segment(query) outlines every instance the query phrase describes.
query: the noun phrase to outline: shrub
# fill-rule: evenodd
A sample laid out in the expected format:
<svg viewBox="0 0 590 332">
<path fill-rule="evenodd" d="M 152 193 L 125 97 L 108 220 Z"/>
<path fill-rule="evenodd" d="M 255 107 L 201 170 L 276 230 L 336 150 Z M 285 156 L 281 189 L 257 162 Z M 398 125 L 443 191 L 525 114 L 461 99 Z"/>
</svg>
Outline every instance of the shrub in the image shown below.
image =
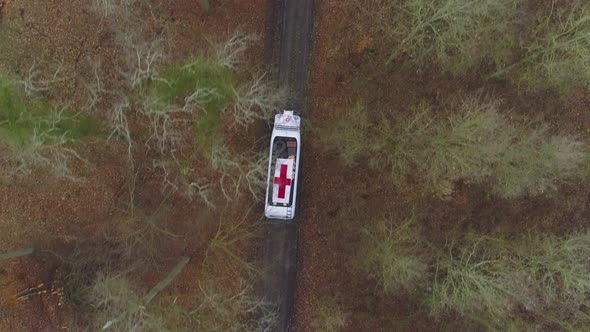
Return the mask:
<svg viewBox="0 0 590 332">
<path fill-rule="evenodd" d="M 75 116 L 67 112 L 64 108 L 59 109 L 54 108 L 45 102 L 27 100 L 19 94 L 14 83 L 6 78 L 0 78 L 0 138 L 5 141 L 9 142 L 17 148 L 25 148 L 29 144 L 31 135 L 35 130 L 50 137 L 58 137 L 62 136 L 69 140 L 78 139 L 97 132 L 98 131 L 96 123 L 92 118 L 80 116 Z"/>
<path fill-rule="evenodd" d="M 494 113 L 477 112 L 455 115 L 446 123 L 441 119 L 431 117 L 430 108 L 426 105 L 422 105 L 417 108 L 412 116 L 405 118 L 393 125 L 386 121 L 382 121 L 377 128 L 379 135 L 383 135 L 383 139 L 374 145 L 375 155 L 370 161 L 374 167 L 380 164 L 390 168 L 392 177 L 402 179 L 411 175 L 415 172 L 419 174 L 427 189 L 442 197 L 447 197 L 452 193 L 454 182 L 460 179 L 466 179 L 473 182 L 481 182 L 492 173 L 485 161 L 485 141 L 493 139 L 494 133 L 500 126 Z"/>
<path fill-rule="evenodd" d="M 198 146 L 202 151 L 209 152 L 213 143 L 220 140 L 219 128 L 225 112 L 230 111 L 234 123 L 245 127 L 258 119 L 267 119 L 275 110 L 280 108 L 284 94 L 262 75 L 255 77 L 238 87 L 238 66 L 243 60 L 243 54 L 255 36 L 237 33 L 224 42 L 213 45 L 212 57 L 200 55 L 191 58 L 186 62 L 163 69 L 166 58 L 161 37 L 149 38 L 126 24 L 118 30 L 117 40 L 123 50 L 125 66 L 119 71 L 128 84 L 129 91 L 124 91 L 122 101 L 113 105 L 111 118 L 113 127 L 113 133 L 128 140 L 131 149 L 132 140 L 127 121 L 127 111 L 136 110 L 147 119 L 150 129 L 150 135 L 146 142 L 148 147 L 153 148 L 161 154 L 173 153 L 186 143 L 190 143 L 188 129 L 193 125 Z M 96 82 L 88 86 L 90 94 L 89 108 L 94 107 L 104 94 L 116 94 L 104 85 L 95 66 L 94 71 Z M 101 6 L 121 5 L 128 6 L 134 1 L 98 1 Z"/>
<path fill-rule="evenodd" d="M 228 268 L 230 270 L 246 274 L 254 273 L 258 270 L 253 263 L 249 262 L 246 256 L 240 250 L 240 246 L 256 237 L 254 226 L 246 222 L 250 211 L 239 220 L 235 220 L 231 226 L 222 214 L 216 233 L 209 241 L 203 262 L 203 266 L 209 270 Z"/>
<path fill-rule="evenodd" d="M 163 201 L 154 213 L 148 214 L 141 210 L 135 210 L 125 218 L 117 223 L 116 231 L 110 236 L 118 243 L 123 243 L 128 252 L 128 255 L 133 255 L 137 261 L 141 261 L 145 267 L 151 264 L 156 267 L 162 258 L 162 252 L 174 243 L 179 240 L 180 236 L 172 232 L 167 224 L 166 215 L 168 211 L 167 207 Z"/>
<path fill-rule="evenodd" d="M 270 304 L 254 296 L 254 289 L 246 282 L 240 281 L 235 290 L 231 291 L 217 286 L 212 282 L 201 282 L 199 285 L 202 294 L 199 300 L 199 305 L 191 313 L 201 329 L 207 331 L 267 331 L 266 327 L 271 326 L 276 319 L 276 312 Z M 259 316 L 255 317 L 258 312 Z"/>
<path fill-rule="evenodd" d="M 467 98 L 460 104 L 458 115 L 451 115 L 450 125 L 422 133 L 428 136 L 424 154 L 414 161 L 424 161 L 425 165 L 424 171 L 436 192 L 446 195 L 451 192 L 453 183 L 460 179 L 475 183 L 490 182 L 492 192 L 502 197 L 509 198 L 519 197 L 528 194 L 535 195 L 555 192 L 560 184 L 577 176 L 581 170 L 582 164 L 587 153 L 584 145 L 573 138 L 564 136 L 551 136 L 546 127 L 535 128 L 525 125 L 510 122 L 498 114 L 498 104 L 490 100 L 481 101 L 473 98 Z"/>
<path fill-rule="evenodd" d="M 90 305 L 93 306 L 95 330 L 102 326 L 102 330 L 107 330 L 113 327 L 119 331 L 188 331 L 193 329 L 185 323 L 190 323 L 190 314 L 183 308 L 177 305 L 175 301 L 158 305 L 151 302 L 163 290 L 170 285 L 190 261 L 190 257 L 184 255 L 170 272 L 144 296 L 140 297 L 125 275 L 111 276 L 99 275 L 91 290 Z"/>
<path fill-rule="evenodd" d="M 325 297 L 317 300 L 312 307 L 313 313 L 311 321 L 311 326 L 314 331 L 327 332 L 332 332 L 341 330 L 346 327 L 347 314 L 340 307 L 332 297 Z"/>
<path fill-rule="evenodd" d="M 389 223 L 381 222 L 371 229 L 365 229 L 365 237 L 360 259 L 367 272 L 381 282 L 385 292 L 394 293 L 399 291 L 412 292 L 423 286 L 429 275 L 428 262 L 420 256 L 423 251 L 418 233 L 415 228 L 415 221 L 410 219 L 400 226 L 395 227 Z"/>
<path fill-rule="evenodd" d="M 114 105 L 112 106 L 111 111 L 109 115 L 109 120 L 112 130 L 109 139 L 113 137 L 118 137 L 123 139 L 127 143 L 128 149 L 128 156 L 131 161 L 132 157 L 132 149 L 133 143 L 129 126 L 128 116 L 131 106 L 129 99 L 125 97 Z"/>
<path fill-rule="evenodd" d="M 93 73 L 93 80 L 90 82 L 83 81 L 82 83 L 85 87 L 88 93 L 88 99 L 87 103 L 84 108 L 84 110 L 89 111 L 95 110 L 100 104 L 104 102 L 105 96 L 114 93 L 106 89 L 104 81 L 102 77 L 102 64 L 98 61 L 93 61 L 95 62 L 89 60 Z"/>
<path fill-rule="evenodd" d="M 588 277 L 590 269 L 587 258 L 590 254 L 590 233 L 578 233 L 559 238 L 551 237 L 531 238 L 515 247 L 520 259 L 524 262 L 523 266 L 529 276 L 536 278 L 541 307 L 545 305 L 557 305 L 562 307 L 558 310 L 567 309 L 575 312 L 579 302 L 588 304 L 590 293 L 590 281 Z M 566 308 L 567 304 L 574 305 L 570 308 Z"/>
<path fill-rule="evenodd" d="M 204 272 L 198 283 L 201 294 L 187 298 L 181 294 L 172 300 L 165 297 L 152 301 L 157 294 L 172 281 L 177 274 L 188 263 L 188 257 L 184 257 L 167 276 L 147 294 L 135 286 L 127 273 L 99 272 L 90 286 L 86 285 L 85 309 L 84 314 L 91 316 L 89 328 L 93 330 L 140 331 L 190 331 L 201 330 L 212 331 L 261 330 L 259 324 L 271 325 L 277 314 L 270 305 L 256 297 L 250 283 L 238 277 L 243 270 L 243 266 L 231 265 L 233 273 L 228 282 L 220 282 L 221 278 L 211 277 L 217 272 L 211 271 Z M 227 256 L 227 250 L 235 251 L 240 240 L 225 237 L 228 233 L 224 230 L 224 235 L 215 236 L 225 243 L 220 246 L 211 246 L 203 263 L 205 267 L 212 269 L 221 269 L 227 273 L 222 263 Z M 212 251 L 217 251 L 223 257 L 212 266 L 209 265 Z M 179 297 L 189 300 L 187 304 L 180 305 Z"/>
<path fill-rule="evenodd" d="M 589 86 L 590 74 L 590 7 L 582 1 L 552 2 L 533 7 L 525 0 L 436 0 L 406 0 L 389 2 L 380 0 L 375 0 L 370 3 L 358 1 L 356 5 L 364 15 L 367 22 L 377 21 L 386 38 L 386 43 L 394 46 L 388 61 L 400 59 L 406 56 L 410 62 L 420 67 L 425 67 L 432 63 L 440 65 L 443 70 L 457 75 L 484 64 L 491 64 L 495 69 L 486 77 L 507 78 L 530 89 L 555 89 L 561 92 L 568 92 L 574 88 Z M 373 35 L 382 31 L 372 31 Z"/>
<path fill-rule="evenodd" d="M 164 71 L 161 76 L 141 92 L 144 97 L 153 96 L 158 96 L 160 101 L 165 105 L 176 104 L 179 98 L 186 98 L 184 101 L 186 107 L 190 107 L 190 102 L 195 102 L 201 104 L 207 109 L 213 111 L 225 108 L 226 104 L 232 95 L 233 85 L 235 80 L 233 71 L 216 60 L 202 56 L 198 56 L 181 65 L 173 66 Z"/>
<path fill-rule="evenodd" d="M 363 243 L 364 251 L 361 255 L 368 273 L 382 281 L 386 292 L 413 291 L 420 286 L 426 296 L 425 301 L 432 315 L 439 317 L 455 312 L 472 323 L 493 330 L 541 329 L 548 326 L 575 330 L 590 323 L 590 286 L 587 276 L 589 272 L 588 259 L 590 248 L 590 236 L 586 233 L 579 233 L 558 237 L 543 236 L 508 240 L 504 238 L 471 233 L 441 249 L 421 238 L 413 226 L 412 220 L 396 228 L 383 223 L 377 225 Z"/>
<path fill-rule="evenodd" d="M 484 316 L 496 323 L 508 318 L 518 303 L 518 298 L 516 292 L 518 288 L 523 286 L 512 272 L 509 265 L 504 262 L 501 258 L 483 248 L 486 245 L 475 242 L 463 246 L 457 250 L 459 254 L 455 255 L 451 251 L 447 254 L 441 253 L 438 260 L 437 267 L 438 274 L 433 286 L 431 297 L 429 301 L 432 313 L 436 315 L 449 310 L 457 312 L 464 316 Z M 445 276 L 439 280 L 440 276 Z"/>
<path fill-rule="evenodd" d="M 142 297 L 138 293 L 138 292 L 125 277 L 99 276 L 92 288 L 91 295 L 92 300 L 91 302 L 96 311 L 94 319 L 94 323 L 93 330 L 109 330 L 113 328 L 118 331 L 167 331 L 165 321 L 162 316 L 152 314 L 144 305 Z"/>
<path fill-rule="evenodd" d="M 261 76 L 251 81 L 238 91 L 234 88 L 236 84 L 235 73 L 231 68 L 216 60 L 200 56 L 190 60 L 187 64 L 172 67 L 165 71 L 161 77 L 151 82 L 140 91 L 140 98 L 142 102 L 142 114 L 148 117 L 152 127 L 152 135 L 148 141 L 153 140 L 161 152 L 172 150 L 176 146 L 183 140 L 182 128 L 189 124 L 194 123 L 197 140 L 197 144 L 203 149 L 208 150 L 215 141 L 219 140 L 219 129 L 224 112 L 230 107 L 233 122 L 243 126 L 249 125 L 257 119 L 266 119 L 278 109 L 283 95 Z"/>
<path fill-rule="evenodd" d="M 528 238 L 512 241 L 480 235 L 473 235 L 464 242 L 449 250 L 449 254 L 438 252 L 437 278 L 434 285 L 430 301 L 432 312 L 436 314 L 451 310 L 490 326 L 503 330 L 511 326 L 521 325 L 525 319 L 522 310 L 530 317 L 534 317 L 536 323 L 557 325 L 565 329 L 583 326 L 590 321 L 590 313 L 588 309 L 590 298 L 590 284 L 587 277 L 589 270 L 586 258 L 590 251 L 590 238 L 587 232 L 563 236 L 559 238 L 551 237 Z"/>
<path fill-rule="evenodd" d="M 552 88 L 562 92 L 567 92 L 577 87 L 588 87 L 590 79 L 590 31 L 590 6 L 580 1 L 572 1 L 564 6 L 553 2 L 550 7 L 550 12 L 538 11 L 535 22 L 528 32 L 528 39 L 522 42 L 525 49 L 524 55 L 518 60 L 505 67 L 500 67 L 491 77 L 507 77 L 520 84 L 532 89 L 543 89 Z"/>
<path fill-rule="evenodd" d="M 452 192 L 455 181 L 462 180 L 468 183 L 489 183 L 494 193 L 502 197 L 513 198 L 529 194 L 535 195 L 555 192 L 563 182 L 579 177 L 588 154 L 587 147 L 574 138 L 565 136 L 551 136 L 546 127 L 534 128 L 530 125 L 510 122 L 498 114 L 498 103 L 488 99 L 466 98 L 449 116 L 448 120 L 434 117 L 427 106 L 422 105 L 413 112 L 395 123 L 383 116 L 378 124 L 369 124 L 361 108 L 340 119 L 322 134 L 322 139 L 327 146 L 340 152 L 343 161 L 349 164 L 356 156 L 365 155 L 371 166 L 378 169 L 390 168 L 392 181 L 402 181 L 409 177 L 418 178 L 426 188 L 441 197 L 448 197 Z"/>
<path fill-rule="evenodd" d="M 124 243 L 100 237 L 95 239 L 88 239 L 76 241 L 72 250 L 63 260 L 64 264 L 59 269 L 59 282 L 63 288 L 64 298 L 68 304 L 72 305 L 78 308 L 83 308 L 91 303 L 91 289 L 98 276 L 106 274 L 120 273 L 125 270 L 131 270 L 136 263 L 134 255 Z"/>
<path fill-rule="evenodd" d="M 208 331 L 269 331 L 275 324 L 277 314 L 275 306 L 258 297 L 253 286 L 259 274 L 258 266 L 248 260 L 249 252 L 245 251 L 243 246 L 255 239 L 257 224 L 251 224 L 251 207 L 246 214 L 238 214 L 239 220 L 232 220 L 234 214 L 227 209 L 223 210 L 218 223 L 218 230 L 209 240 L 203 260 L 201 277 L 199 281 L 199 287 L 201 291 L 197 307 L 191 312 L 200 329 Z"/>
<path fill-rule="evenodd" d="M 556 192 L 560 184 L 579 177 L 582 170 L 583 162 L 587 155 L 586 146 L 575 138 L 564 136 L 550 136 L 548 129 L 543 127 L 522 133 L 514 132 L 515 137 L 513 142 L 505 145 L 506 149 L 497 153 L 497 163 L 494 168 L 493 175 L 496 179 L 493 186 L 493 191 L 503 197 L 509 198 L 518 197 L 528 194 L 536 195 L 545 193 L 550 194 Z M 489 162 L 493 162 L 496 156 L 492 156 Z"/>
<path fill-rule="evenodd" d="M 511 56 L 510 51 L 514 43 L 515 25 L 518 19 L 518 6 L 522 0 L 436 0 L 407 0 L 387 4 L 383 7 L 364 3 L 359 7 L 365 7 L 364 12 L 371 16 L 371 21 L 376 18 L 389 40 L 395 47 L 390 56 L 389 62 L 405 54 L 410 61 L 422 67 L 433 62 L 454 73 L 460 73 L 476 67 L 486 60 L 501 63 Z M 385 14 L 379 11 L 388 11 Z"/>
<path fill-rule="evenodd" d="M 159 156 L 153 165 L 163 171 L 165 176 L 162 182 L 166 189 L 179 190 L 189 198 L 199 196 L 211 207 L 215 206 L 209 198 L 209 184 L 200 180 L 190 181 L 187 177 L 176 176 L 180 164 L 186 161 L 178 159 L 190 153 L 193 160 L 197 156 L 210 156 L 213 169 L 220 172 L 222 193 L 229 200 L 235 198 L 241 190 L 248 189 L 256 199 L 265 183 L 265 158 L 257 156 L 234 156 L 226 149 L 218 148 L 224 144 L 221 129 L 225 114 L 230 116 L 231 124 L 246 126 L 259 119 L 268 119 L 280 106 L 284 94 L 262 75 L 242 80 L 238 68 L 248 44 L 256 37 L 250 35 L 236 34 L 224 43 L 214 44 L 213 56 L 197 55 L 184 62 L 161 69 L 165 61 L 162 40 L 145 38 L 125 25 L 118 37 L 126 58 L 125 67 L 120 72 L 129 84 L 120 94 L 105 86 L 99 74 L 99 65 L 94 66 L 95 82 L 88 86 L 90 97 L 88 109 L 102 102 L 103 95 L 121 95 L 119 101 L 111 104 L 110 120 L 112 128 L 111 137 L 120 137 L 128 143 L 128 153 L 131 161 L 135 135 L 131 132 L 128 117 L 132 111 L 142 117 L 139 127 L 146 125 L 150 128 L 144 142 L 147 148 L 156 151 Z M 172 160 L 164 160 L 165 155 Z M 108 5 L 114 2 L 103 2 Z"/>
<path fill-rule="evenodd" d="M 246 187 L 247 186 L 249 192 L 254 201 L 259 202 L 264 196 L 264 192 L 266 188 L 267 182 L 268 156 L 268 150 L 264 150 L 256 154 L 252 155 L 242 159 L 243 166 L 240 178 Z"/>
<path fill-rule="evenodd" d="M 327 147 L 336 151 L 344 163 L 349 166 L 355 164 L 359 156 L 365 152 L 371 145 L 371 140 L 369 137 L 373 127 L 370 122 L 366 111 L 362 103 L 358 103 L 353 107 L 345 109 L 339 120 L 335 121 L 332 126 L 324 128 L 317 127 L 316 132 L 321 142 Z"/>
</svg>

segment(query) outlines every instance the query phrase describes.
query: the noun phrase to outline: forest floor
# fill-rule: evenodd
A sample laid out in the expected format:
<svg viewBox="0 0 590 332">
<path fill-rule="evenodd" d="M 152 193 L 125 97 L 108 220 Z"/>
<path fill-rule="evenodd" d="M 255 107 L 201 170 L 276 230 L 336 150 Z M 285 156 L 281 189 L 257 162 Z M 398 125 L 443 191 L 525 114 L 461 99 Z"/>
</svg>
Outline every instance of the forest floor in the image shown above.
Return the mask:
<svg viewBox="0 0 590 332">
<path fill-rule="evenodd" d="M 376 118 L 383 109 L 396 116 L 425 100 L 434 105 L 445 105 L 461 95 L 487 93 L 503 99 L 508 118 L 542 120 L 549 123 L 551 131 L 581 137 L 587 142 L 590 137 L 590 91 L 578 90 L 565 99 L 552 93 L 522 93 L 505 81 L 486 81 L 474 72 L 457 79 L 434 68 L 420 72 L 383 63 L 389 51 L 379 38 L 359 31 L 360 15 L 341 0 L 316 1 L 313 50 L 310 72 L 310 96 L 304 117 L 313 125 L 305 134 L 303 149 L 303 178 L 300 210 L 305 222 L 301 225 L 294 321 L 295 331 L 316 331 L 321 313 L 336 309 L 346 317 L 345 331 L 403 331 L 458 330 L 462 327 L 460 318 L 450 315 L 435 320 L 415 298 L 384 294 L 379 284 L 359 269 L 361 228 L 384 219 L 416 213 L 426 216 L 426 236 L 433 244 L 443 244 L 455 233 L 493 229 L 511 236 L 536 232 L 559 234 L 584 229 L 590 217 L 590 189 L 574 184 L 564 187 L 558 200 L 539 197 L 509 201 L 485 195 L 473 185 L 462 185 L 450 201 L 442 201 L 413 187 L 394 188 L 382 180 L 383 174 L 361 165 L 351 168 L 343 166 L 337 155 L 324 151 L 314 130 L 337 119 L 341 111 L 362 100 Z M 177 296 L 179 301 L 189 303 L 200 291 L 195 282 L 207 273 L 200 264 L 206 257 L 206 245 L 216 233 L 221 220 L 239 221 L 254 202 L 248 199 L 227 205 L 226 213 L 211 212 L 201 201 L 191 201 L 181 195 L 162 192 L 161 174 L 151 166 L 152 156 L 147 152 L 137 153 L 137 174 L 128 173 L 126 144 L 97 140 L 78 145 L 82 156 L 93 165 L 91 169 L 78 165 L 75 170 L 85 181 L 58 179 L 40 171 L 16 182 L 0 183 L 0 245 L 3 251 L 32 246 L 39 249 L 34 255 L 0 262 L 0 330 L 27 331 L 57 330 L 73 326 L 76 315 L 70 304 L 60 304 L 59 296 L 47 292 L 19 302 L 15 295 L 20 291 L 43 284 L 49 289 L 61 279 L 62 259 L 83 242 L 104 241 L 97 234 L 109 233 L 114 224 L 132 223 L 134 219 L 150 219 L 172 233 L 173 241 L 159 252 L 158 264 L 140 277 L 144 289 L 148 289 L 163 277 L 182 255 L 192 256 L 192 261 L 162 296 Z M 88 97 L 83 84 L 93 80 L 92 61 L 99 61 L 106 73 L 106 80 L 117 85 L 117 49 L 113 34 L 83 0 L 48 0 L 41 3 L 30 0 L 0 0 L 0 42 L 5 33 L 10 33 L 18 46 L 0 49 L 0 71 L 24 76 L 34 61 L 63 64 L 64 79 L 48 96 L 50 101 L 67 105 L 76 112 L 82 110 Z M 181 60 L 206 48 L 210 40 L 237 30 L 264 36 L 267 4 L 265 0 L 227 1 L 213 6 L 210 14 L 202 15 L 195 0 L 160 0 L 139 17 L 156 32 L 166 33 L 171 61 Z M 225 130 L 230 148 L 235 151 L 268 144 L 258 139 L 259 130 L 236 131 L 228 125 Z M 252 71 L 265 69 L 264 56 L 264 37 L 246 53 Z M 218 284 L 234 278 L 232 264 L 220 264 Z M 130 183 L 134 183 L 136 213 L 129 215 Z M 262 213 L 258 204 L 246 219 L 248 224 L 255 224 Z M 251 252 L 256 241 L 244 243 L 243 252 Z M 218 174 L 200 174 L 217 180 Z"/>
<path fill-rule="evenodd" d="M 52 294 L 63 276 L 62 259 L 85 242 L 99 241 L 98 248 L 109 246 L 101 235 L 116 232 L 119 226 L 149 220 L 170 235 L 148 232 L 146 236 L 170 236 L 173 240 L 157 249 L 157 263 L 139 278 L 143 289 L 148 290 L 167 274 L 182 255 L 192 256 L 192 261 L 162 296 L 176 296 L 179 302 L 189 302 L 201 292 L 197 283 L 207 272 L 203 268 L 207 245 L 223 220 L 229 228 L 246 217 L 246 224 L 257 224 L 259 211 L 243 216 L 252 204 L 251 199 L 244 199 L 227 204 L 222 214 L 212 211 L 201 201 L 188 199 L 178 193 L 165 192 L 162 187 L 162 174 L 152 165 L 153 155 L 141 149 L 135 155 L 135 173 L 128 172 L 127 143 L 97 139 L 89 142 L 80 143 L 75 147 L 93 167 L 75 166 L 74 173 L 82 179 L 75 181 L 57 178 L 41 171 L 35 171 L 29 176 L 13 182 L 0 183 L 0 247 L 5 251 L 32 246 L 37 249 L 33 255 L 0 262 L 0 331 L 44 331 L 75 327 L 76 314 L 70 305 L 61 301 L 58 294 Z M 41 2 L 26 0 L 0 1 L 0 32 L 2 36 L 10 36 L 7 47 L 2 46 L 0 53 L 0 72 L 23 76 L 34 62 L 51 65 L 61 63 L 63 79 L 49 91 L 48 99 L 53 103 L 65 104 L 76 113 L 82 111 L 89 97 L 84 84 L 94 80 L 92 63 L 100 63 L 106 83 L 117 86 L 118 51 L 113 32 L 100 15 L 91 9 L 89 0 L 50 0 Z M 222 4 L 214 4 L 207 15 L 200 12 L 197 0 L 163 0 L 152 2 L 151 8 L 141 11 L 137 19 L 145 23 L 155 33 L 165 34 L 167 55 L 172 63 L 206 51 L 212 42 L 222 40 L 237 31 L 261 36 L 246 53 L 248 68 L 251 72 L 266 70 L 263 53 L 267 2 L 263 0 L 245 1 L 227 1 Z M 224 130 L 229 148 L 233 151 L 260 146 L 255 129 L 236 131 L 228 125 Z M 215 281 L 220 285 L 236 277 L 229 262 L 221 261 L 217 272 L 222 276 Z M 48 291 L 20 301 L 16 293 L 40 285 Z M 252 251 L 252 241 L 242 245 L 246 256 Z M 202 176 L 218 181 L 219 174 L 205 172 Z M 107 116 L 97 109 L 95 116 L 103 121 Z M 131 214 L 129 200 L 133 192 L 134 210 Z M 213 202 L 224 201 L 218 193 Z M 45 76 L 52 69 L 43 68 Z M 130 126 L 139 125 L 132 118 Z"/>
<path fill-rule="evenodd" d="M 360 28 L 370 23 L 362 20 L 358 11 L 343 1 L 316 1 L 315 35 L 310 78 L 311 94 L 306 118 L 313 128 L 305 135 L 303 176 L 302 211 L 305 222 L 301 227 L 294 324 L 294 331 L 314 331 L 331 319 L 345 317 L 344 331 L 434 331 L 462 329 L 461 318 L 450 315 L 435 320 L 417 299 L 408 296 L 385 294 L 376 280 L 369 278 L 361 268 L 360 243 L 363 228 L 383 220 L 393 220 L 415 214 L 424 217 L 426 236 L 431 243 L 442 246 L 456 234 L 465 234 L 471 230 L 500 232 L 509 237 L 538 232 L 560 234 L 585 229 L 590 216 L 590 189 L 586 186 L 572 184 L 562 189 L 560 199 L 536 197 L 511 201 L 487 196 L 475 186 L 461 185 L 450 201 L 443 201 L 411 186 L 398 188 L 388 185 L 384 172 L 372 170 L 361 163 L 354 167 L 345 167 L 335 153 L 328 152 L 319 144 L 317 128 L 336 120 L 343 111 L 361 101 L 375 119 L 384 111 L 390 116 L 407 112 L 422 101 L 438 106 L 448 105 L 461 96 L 487 94 L 500 98 L 509 118 L 548 122 L 552 132 L 590 139 L 590 91 L 579 89 L 565 99 L 551 92 L 524 93 L 505 81 L 486 81 L 476 71 L 459 78 L 440 72 L 437 68 L 418 72 L 406 67 L 384 64 L 390 51 L 380 40 L 381 35 L 368 35 Z"/>
</svg>

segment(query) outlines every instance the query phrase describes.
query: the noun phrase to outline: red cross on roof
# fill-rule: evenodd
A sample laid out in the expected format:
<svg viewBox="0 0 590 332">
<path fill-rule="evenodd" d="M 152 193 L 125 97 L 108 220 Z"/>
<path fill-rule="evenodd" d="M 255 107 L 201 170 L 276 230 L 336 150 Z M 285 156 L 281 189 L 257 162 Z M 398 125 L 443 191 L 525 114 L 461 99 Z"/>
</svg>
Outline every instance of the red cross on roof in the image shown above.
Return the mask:
<svg viewBox="0 0 590 332">
<path fill-rule="evenodd" d="M 287 179 L 287 175 L 288 165 L 284 164 L 282 164 L 280 170 L 280 177 L 275 177 L 274 180 L 274 184 L 278 184 L 279 188 L 278 197 L 279 199 L 283 199 L 285 198 L 286 190 L 286 186 L 290 186 L 292 180 L 288 178 Z"/>
</svg>

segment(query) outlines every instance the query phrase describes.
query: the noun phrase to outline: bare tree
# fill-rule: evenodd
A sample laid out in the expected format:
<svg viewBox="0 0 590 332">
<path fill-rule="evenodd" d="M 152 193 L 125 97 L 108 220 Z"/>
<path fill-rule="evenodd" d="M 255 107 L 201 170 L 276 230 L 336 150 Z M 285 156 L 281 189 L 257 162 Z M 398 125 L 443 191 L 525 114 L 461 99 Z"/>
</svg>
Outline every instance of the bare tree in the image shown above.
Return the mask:
<svg viewBox="0 0 590 332">
<path fill-rule="evenodd" d="M 169 190 L 180 193 L 185 197 L 192 200 L 199 198 L 211 209 L 215 209 L 215 205 L 211 199 L 211 185 L 204 179 L 189 180 L 188 173 L 193 169 L 185 171 L 188 174 L 174 174 L 173 169 L 178 166 L 176 162 L 172 165 L 160 160 L 153 160 L 153 169 L 159 169 L 163 172 L 162 187 L 164 191 Z"/>
<path fill-rule="evenodd" d="M 238 32 L 236 32 L 227 40 L 221 43 L 213 44 L 214 57 L 223 65 L 233 69 L 243 62 L 243 54 L 247 49 L 251 43 L 257 40 L 258 36 L 250 34 L 245 34 Z"/>
<path fill-rule="evenodd" d="M 59 77 L 63 67 L 63 63 L 60 63 L 49 78 L 43 78 L 42 71 L 40 67 L 41 65 L 40 61 L 35 60 L 29 69 L 25 77 L 17 81 L 17 84 L 21 86 L 25 94 L 29 97 L 39 97 L 49 91 L 50 85 L 62 80 L 64 79 Z"/>
<path fill-rule="evenodd" d="M 103 17 L 120 16 L 127 16 L 129 13 L 129 8 L 138 0 L 95 0 L 92 4 L 91 9 L 98 13 Z"/>
<path fill-rule="evenodd" d="M 126 68 L 120 71 L 124 78 L 125 77 L 131 89 L 135 89 L 147 80 L 157 79 L 161 65 L 163 64 L 165 56 L 163 46 L 163 40 L 159 37 L 151 39 L 140 33 L 131 30 L 127 30 L 117 36 L 118 43 L 123 48 L 126 64 Z"/>
<path fill-rule="evenodd" d="M 86 110 L 90 110 L 95 109 L 98 105 L 104 101 L 104 95 L 114 94 L 109 90 L 107 89 L 101 75 L 101 63 L 98 61 L 91 61 L 89 58 L 89 63 L 91 64 L 93 73 L 93 81 L 89 83 L 87 82 L 81 82 L 86 87 L 88 94 L 88 100 L 86 106 L 83 108 Z"/>
<path fill-rule="evenodd" d="M 287 91 L 279 89 L 275 82 L 266 79 L 266 74 L 262 74 L 245 84 L 238 90 L 234 90 L 234 95 L 235 101 L 231 110 L 234 122 L 242 126 L 246 126 L 251 124 L 257 119 L 267 120 L 272 117 L 274 113 L 283 107 Z"/>
</svg>

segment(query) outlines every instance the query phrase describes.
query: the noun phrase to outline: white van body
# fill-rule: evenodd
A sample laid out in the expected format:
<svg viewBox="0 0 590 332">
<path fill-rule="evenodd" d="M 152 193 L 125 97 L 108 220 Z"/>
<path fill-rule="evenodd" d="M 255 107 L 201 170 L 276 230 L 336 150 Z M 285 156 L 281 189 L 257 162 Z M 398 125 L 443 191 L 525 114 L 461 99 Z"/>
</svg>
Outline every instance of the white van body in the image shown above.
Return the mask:
<svg viewBox="0 0 590 332">
<path fill-rule="evenodd" d="M 298 179 L 301 142 L 300 136 L 301 132 L 301 119 L 290 110 L 286 110 L 282 113 L 276 114 L 270 144 L 267 184 L 265 200 L 265 217 L 270 219 L 291 220 L 295 217 Z"/>
</svg>

